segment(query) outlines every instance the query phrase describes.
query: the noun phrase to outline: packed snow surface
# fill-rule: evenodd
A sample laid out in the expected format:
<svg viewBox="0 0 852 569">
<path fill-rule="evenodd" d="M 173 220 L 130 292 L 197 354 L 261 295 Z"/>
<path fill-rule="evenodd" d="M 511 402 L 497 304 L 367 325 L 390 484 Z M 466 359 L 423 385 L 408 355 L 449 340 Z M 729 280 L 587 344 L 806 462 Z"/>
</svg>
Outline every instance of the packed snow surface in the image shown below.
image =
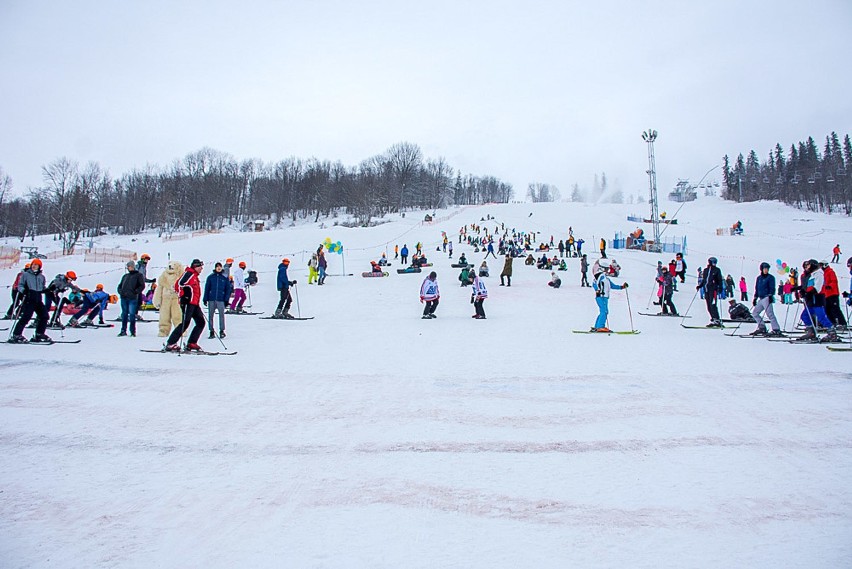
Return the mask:
<svg viewBox="0 0 852 569">
<path fill-rule="evenodd" d="M 372 228 L 349 229 L 306 221 L 264 233 L 229 232 L 164 243 L 154 234 L 100 237 L 95 246 L 127 248 L 152 255 L 149 276 L 158 276 L 168 259 L 206 261 L 204 279 L 215 261 L 231 256 L 259 272 L 260 284 L 251 289 L 252 309 L 270 315 L 276 305 L 275 273 L 282 256 L 292 258 L 290 276 L 298 281 L 292 312 L 316 319 L 297 322 L 230 316 L 225 343 L 237 356 L 181 356 L 138 351 L 162 346 L 155 323 L 139 323 L 139 338 L 118 338 L 116 329 L 65 330 L 64 337 L 83 339 L 78 345 L 0 347 L 0 567 L 45 567 L 367 567 L 772 567 L 852 567 L 852 353 L 830 352 L 822 346 L 726 337 L 732 330 L 686 330 L 675 320 L 637 315 L 658 310 L 651 303 L 655 262 L 674 256 L 610 250 L 631 288 L 612 292 L 610 327 L 642 330 L 634 336 L 578 335 L 593 324 L 597 311 L 591 289 L 579 287 L 579 260 L 571 259 L 560 290 L 545 286 L 551 274 L 515 261 L 512 287 L 498 287 L 502 259 L 489 259 L 487 320 L 474 320 L 469 288 L 462 288 L 446 254 L 435 251 L 443 232 L 478 266 L 484 255 L 458 243 L 458 229 L 473 222 L 539 232 L 536 241 L 566 239 L 569 225 L 594 261 L 599 238 L 635 229 L 627 214 L 646 215 L 645 205 L 493 204 L 437 211 L 431 225 L 416 211 Z M 850 287 L 844 259 L 852 252 L 851 219 L 804 212 L 773 203 L 734 204 L 704 197 L 684 206 L 663 237 L 688 237 L 688 278 L 674 299 L 687 324 L 701 326 L 709 321 L 702 300 L 694 300 L 695 271 L 715 254 L 723 273 L 754 283 L 760 261 L 798 266 L 807 258 L 828 258 L 836 242 L 846 251 L 836 267 L 843 290 Z M 437 273 L 442 295 L 435 320 L 422 320 L 418 292 L 426 273 L 397 275 L 392 246 L 421 242 Z M 122 263 L 86 263 L 76 256 L 44 262 L 47 277 L 73 268 L 82 286 L 116 288 Z M 343 244 L 345 255 L 328 254 L 330 275 L 323 287 L 306 284 L 308 254 L 327 238 Z M 362 279 L 360 275 L 385 250 L 393 263 L 389 278 Z M 775 304 L 783 325 L 793 328 L 796 309 Z M 744 236 L 715 235 L 739 219 L 744 223 Z M 224 349 L 205 332 L 200 343 L 209 350 Z M 0 283 L 11 284 L 16 270 L 0 270 Z M 34 243 L 44 252 L 57 246 L 47 237 Z M 679 206 L 664 204 L 671 218 Z"/>
</svg>

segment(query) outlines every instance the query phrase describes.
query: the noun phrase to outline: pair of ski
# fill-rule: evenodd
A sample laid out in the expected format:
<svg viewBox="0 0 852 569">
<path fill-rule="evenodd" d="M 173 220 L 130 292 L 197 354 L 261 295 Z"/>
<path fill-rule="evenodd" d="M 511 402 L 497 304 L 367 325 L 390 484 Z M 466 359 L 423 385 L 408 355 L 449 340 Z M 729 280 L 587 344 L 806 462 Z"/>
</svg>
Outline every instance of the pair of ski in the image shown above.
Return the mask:
<svg viewBox="0 0 852 569">
<path fill-rule="evenodd" d="M 598 331 L 592 330 L 572 330 L 573 333 L 578 334 L 608 335 L 614 334 L 619 335 L 636 335 L 641 332 L 638 330 L 629 330 L 619 331 L 613 330 L 605 332 Z"/>
<path fill-rule="evenodd" d="M 227 315 L 259 315 L 265 313 L 263 312 L 255 312 L 237 311 L 233 311 L 229 309 L 225 311 L 226 316 Z"/>
<path fill-rule="evenodd" d="M 196 355 L 215 356 L 222 355 L 227 356 L 236 355 L 238 351 L 228 352 L 217 351 L 195 350 L 186 350 L 174 351 L 166 350 L 165 347 L 158 350 L 140 349 L 141 352 L 152 353 L 161 353 L 181 355 Z"/>
<path fill-rule="evenodd" d="M 17 345 L 41 345 L 64 344 L 77 344 L 82 341 L 78 339 L 76 340 L 56 340 L 33 342 L 35 341 L 19 342 L 7 341 L 6 344 Z"/>
<path fill-rule="evenodd" d="M 638 315 L 657 317 L 680 318 L 691 318 L 691 316 L 686 316 L 677 314 L 665 313 L 645 313 L 639 312 Z"/>
<path fill-rule="evenodd" d="M 282 320 L 292 320 L 301 321 L 314 319 L 314 317 L 281 317 L 281 318 L 273 316 L 269 316 L 267 317 L 260 317 L 259 319 Z"/>
</svg>

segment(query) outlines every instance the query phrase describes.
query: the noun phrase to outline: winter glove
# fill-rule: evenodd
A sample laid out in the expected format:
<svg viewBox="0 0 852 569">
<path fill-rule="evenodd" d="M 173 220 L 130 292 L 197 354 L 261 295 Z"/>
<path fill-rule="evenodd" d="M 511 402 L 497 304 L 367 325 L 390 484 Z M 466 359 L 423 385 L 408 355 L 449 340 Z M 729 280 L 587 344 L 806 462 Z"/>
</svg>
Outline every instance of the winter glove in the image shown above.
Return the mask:
<svg viewBox="0 0 852 569">
<path fill-rule="evenodd" d="M 622 288 L 626 289 L 630 286 L 629 285 L 626 281 L 624 284 L 623 282 Z"/>
<path fill-rule="evenodd" d="M 208 303 L 207 303 L 206 299 L 204 302 L 203 300 L 203 305 L 206 307 Z"/>
<path fill-rule="evenodd" d="M 295 280 L 291 281 L 290 282 L 290 286 L 295 286 L 297 283 L 297 281 Z"/>
<path fill-rule="evenodd" d="M 696 291 L 700 290 L 701 288 L 701 286 L 696 286 Z"/>
<path fill-rule="evenodd" d="M 752 305 L 755 306 L 756 306 L 757 302 L 757 298 L 755 298 L 757 297 L 753 298 Z"/>
<path fill-rule="evenodd" d="M 842 293 L 843 298 L 849 298 L 850 294 L 848 293 L 850 292 L 844 291 Z"/>
<path fill-rule="evenodd" d="M 420 302 L 423 303 L 424 303 L 424 297 L 421 296 L 420 298 Z"/>
<path fill-rule="evenodd" d="M 852 297 L 848 298 L 846 303 L 848 306 L 852 306 Z"/>
<path fill-rule="evenodd" d="M 181 306 L 185 306 L 189 304 L 190 300 L 190 296 L 188 294 L 182 293 L 179 299 L 179 302 Z"/>
</svg>

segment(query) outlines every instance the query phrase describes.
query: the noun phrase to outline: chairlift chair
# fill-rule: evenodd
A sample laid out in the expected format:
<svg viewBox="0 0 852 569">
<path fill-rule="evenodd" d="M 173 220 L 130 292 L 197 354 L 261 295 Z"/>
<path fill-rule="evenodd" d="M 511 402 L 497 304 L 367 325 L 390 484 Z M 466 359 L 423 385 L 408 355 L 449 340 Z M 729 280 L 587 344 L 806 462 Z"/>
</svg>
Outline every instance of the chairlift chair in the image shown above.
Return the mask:
<svg viewBox="0 0 852 569">
<path fill-rule="evenodd" d="M 763 183 L 765 184 L 769 184 L 770 182 L 770 180 L 768 176 L 766 175 L 764 175 L 763 179 Z"/>
<path fill-rule="evenodd" d="M 822 173 L 818 171 L 815 171 L 813 177 L 818 180 L 822 178 Z"/>
<path fill-rule="evenodd" d="M 831 183 L 835 181 L 835 179 L 831 173 L 828 173 L 826 177 L 826 182 Z"/>
<path fill-rule="evenodd" d="M 837 170 L 837 175 L 840 176 L 845 176 L 846 174 L 846 169 L 843 167 L 839 167 Z"/>
<path fill-rule="evenodd" d="M 809 184 L 815 184 L 815 179 L 814 175 L 810 175 L 807 180 Z"/>
<path fill-rule="evenodd" d="M 780 175 L 778 177 L 777 175 L 776 182 L 775 180 L 776 185 L 782 185 L 784 182 L 784 177 Z"/>
</svg>

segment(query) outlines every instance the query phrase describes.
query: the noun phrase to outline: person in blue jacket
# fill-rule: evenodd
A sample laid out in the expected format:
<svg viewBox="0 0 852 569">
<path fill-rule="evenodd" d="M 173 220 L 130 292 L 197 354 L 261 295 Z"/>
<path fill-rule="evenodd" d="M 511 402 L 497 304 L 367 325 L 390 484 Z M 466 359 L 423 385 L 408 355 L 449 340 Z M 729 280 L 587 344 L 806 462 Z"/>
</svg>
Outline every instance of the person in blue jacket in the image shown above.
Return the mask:
<svg viewBox="0 0 852 569">
<path fill-rule="evenodd" d="M 225 307 L 229 301 L 233 288 L 231 281 L 225 274 L 223 270 L 223 266 L 221 262 L 217 262 L 214 267 L 214 271 L 206 279 L 204 291 L 202 299 L 204 304 L 208 309 L 208 315 L 209 339 L 215 338 L 214 325 L 214 316 L 217 311 L 219 312 L 219 337 L 223 339 L 226 335 L 225 330 Z"/>
<path fill-rule="evenodd" d="M 595 292 L 595 299 L 599 309 L 599 313 L 594 326 L 590 331 L 595 332 L 608 333 L 612 331 L 607 327 L 608 309 L 608 303 L 611 289 L 618 290 L 628 288 L 628 282 L 621 285 L 612 282 L 609 277 L 618 277 L 620 268 L 614 260 L 606 259 L 602 258 L 596 262 L 593 268 L 593 274 L 594 280 L 592 286 Z"/>
<path fill-rule="evenodd" d="M 401 262 L 403 266 L 407 263 L 409 251 L 407 247 L 407 244 L 404 244 L 402 249 L 400 251 Z"/>
<path fill-rule="evenodd" d="M 289 258 L 284 258 L 278 268 L 277 283 L 277 288 L 280 294 L 280 299 L 276 310 L 272 318 L 285 319 L 294 318 L 288 312 L 292 302 L 292 298 L 289 288 L 296 285 L 296 280 L 290 281 L 287 274 L 287 269 L 290 263 Z"/>
<path fill-rule="evenodd" d="M 87 326 L 93 324 L 93 320 L 97 315 L 99 318 L 99 324 L 104 325 L 103 313 L 108 303 L 113 303 L 117 302 L 117 297 L 111 297 L 105 292 L 102 284 L 98 284 L 94 292 L 83 292 L 83 302 L 80 309 L 71 319 L 68 324 L 71 327 Z M 87 314 L 86 319 L 81 322 L 79 320 L 82 316 Z"/>
<path fill-rule="evenodd" d="M 771 266 L 766 262 L 762 262 L 759 267 L 760 273 L 755 282 L 755 291 L 753 301 L 753 308 L 751 312 L 752 317 L 757 324 L 757 329 L 750 334 L 759 336 L 766 335 L 778 336 L 782 334 L 781 330 L 773 309 L 776 279 L 770 272 Z M 763 317 L 764 312 L 769 319 L 771 326 L 771 332 L 767 332 Z"/>
<path fill-rule="evenodd" d="M 847 306 L 852 306 L 852 280 L 850 280 L 850 292 L 843 292 L 842 295 L 846 300 Z M 852 276 L 852 256 L 847 261 L 847 268 L 849 268 L 850 276 Z"/>
</svg>

